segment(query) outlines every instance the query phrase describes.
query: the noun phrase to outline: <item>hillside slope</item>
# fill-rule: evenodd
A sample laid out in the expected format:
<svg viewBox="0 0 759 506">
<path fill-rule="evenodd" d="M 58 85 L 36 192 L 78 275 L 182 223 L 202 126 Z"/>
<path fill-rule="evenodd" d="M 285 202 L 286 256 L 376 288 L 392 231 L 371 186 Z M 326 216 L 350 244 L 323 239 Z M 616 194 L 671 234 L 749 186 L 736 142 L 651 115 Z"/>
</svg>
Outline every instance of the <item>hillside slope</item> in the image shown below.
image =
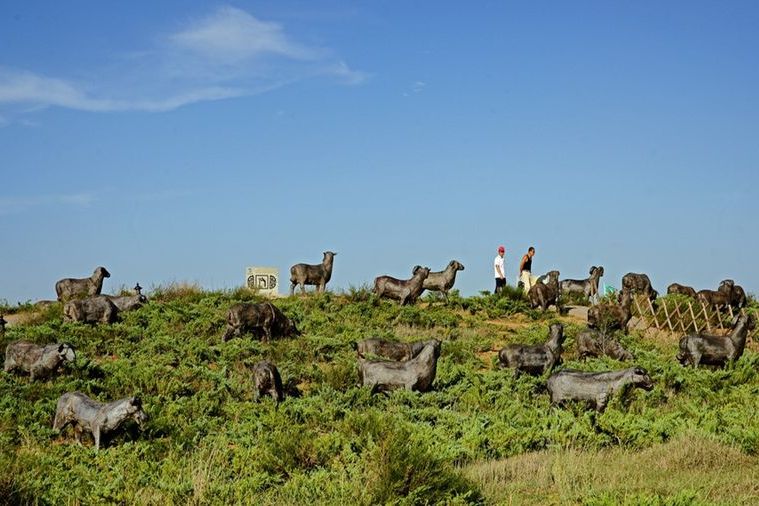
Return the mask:
<svg viewBox="0 0 759 506">
<path fill-rule="evenodd" d="M 256 299 L 246 291 L 220 292 L 157 289 L 148 305 L 124 316 L 118 324 L 94 327 L 61 322 L 59 304 L 23 324 L 7 329 L 0 346 L 19 339 L 71 343 L 79 353 L 75 364 L 52 381 L 31 383 L 27 377 L 0 374 L 0 493 L 7 503 L 67 504 L 105 502 L 136 504 L 433 504 L 437 503 L 592 504 L 757 504 L 759 468 L 759 356 L 755 342 L 734 366 L 725 370 L 686 370 L 675 361 L 676 337 L 645 338 L 636 333 L 619 338 L 657 383 L 653 391 L 634 390 L 612 401 L 605 413 L 597 415 L 576 404 L 564 409 L 550 408 L 544 378 L 517 377 L 496 367 L 497 350 L 509 342 L 543 342 L 555 312 L 542 316 L 526 309 L 523 302 L 484 296 L 401 308 L 359 290 L 346 294 L 283 298 L 275 303 L 297 321 L 303 336 L 264 344 L 250 336 L 221 343 L 226 310 L 233 302 Z M 435 337 L 444 341 L 433 391 L 424 395 L 402 391 L 374 396 L 358 386 L 354 343 L 367 337 L 397 338 L 406 341 Z M 139 394 L 151 419 L 141 434 L 131 426 L 97 454 L 88 439 L 80 447 L 69 430 L 57 435 L 50 427 L 59 395 L 76 389 L 102 401 Z M 290 395 L 278 407 L 268 398 L 254 403 L 250 367 L 264 357 L 277 363 Z M 573 339 L 582 322 L 562 316 L 567 333 L 565 367 L 594 371 L 628 367 L 609 358 L 576 362 Z M 649 471 L 658 462 L 662 473 Z"/>
</svg>

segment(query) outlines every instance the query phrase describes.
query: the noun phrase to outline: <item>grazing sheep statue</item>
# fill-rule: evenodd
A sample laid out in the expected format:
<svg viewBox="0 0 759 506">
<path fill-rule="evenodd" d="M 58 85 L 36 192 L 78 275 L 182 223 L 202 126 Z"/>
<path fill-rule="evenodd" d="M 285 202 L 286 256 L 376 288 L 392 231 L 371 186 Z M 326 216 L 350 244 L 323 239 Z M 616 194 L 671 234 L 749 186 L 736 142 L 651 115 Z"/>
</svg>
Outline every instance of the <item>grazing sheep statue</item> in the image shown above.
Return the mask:
<svg viewBox="0 0 759 506">
<path fill-rule="evenodd" d="M 112 301 L 110 297 L 105 295 L 99 295 L 87 298 L 71 300 L 65 303 L 63 312 L 64 314 L 64 321 L 71 321 L 83 323 L 102 323 L 109 324 L 116 321 L 118 314 L 118 309 Z"/>
<path fill-rule="evenodd" d="M 58 301 L 66 301 L 75 298 L 79 298 L 98 295 L 101 293 L 104 278 L 110 277 L 110 273 L 102 266 L 96 268 L 91 277 L 82 279 L 74 278 L 67 278 L 59 280 L 55 286 Z"/>
<path fill-rule="evenodd" d="M 701 364 L 723 366 L 727 363 L 737 361 L 743 353 L 749 331 L 754 330 L 756 323 L 753 317 L 748 314 L 744 314 L 736 317 L 732 332 L 727 336 L 720 336 L 704 334 L 683 336 L 680 340 L 679 345 L 678 361 L 684 366 L 689 364 L 696 368 Z"/>
<path fill-rule="evenodd" d="M 16 369 L 30 373 L 30 379 L 33 381 L 40 378 L 46 378 L 57 372 L 65 363 L 74 361 L 76 357 L 74 349 L 69 344 L 61 343 L 47 345 L 43 347 L 26 341 L 19 341 L 8 344 L 5 353 L 4 371 L 8 373 Z"/>
<path fill-rule="evenodd" d="M 430 291 L 439 291 L 443 293 L 447 302 L 448 299 L 448 292 L 453 286 L 455 282 L 457 272 L 465 269 L 464 265 L 455 260 L 451 260 L 445 270 L 437 272 L 430 272 L 428 276 L 423 283 L 423 289 Z M 413 273 L 414 275 L 417 268 L 421 266 L 416 266 Z"/>
<path fill-rule="evenodd" d="M 558 312 L 561 312 L 559 301 L 560 296 L 559 277 L 559 271 L 554 270 L 546 273 L 547 281 L 543 282 L 538 282 L 529 289 L 527 296 L 533 309 L 540 306 L 544 312 L 552 304 L 556 306 Z"/>
<path fill-rule="evenodd" d="M 360 358 L 364 358 L 370 354 L 375 355 L 396 361 L 407 361 L 417 356 L 425 346 L 439 342 L 436 340 L 427 340 L 408 343 L 394 342 L 375 338 L 361 341 L 357 343 L 357 353 Z"/>
<path fill-rule="evenodd" d="M 622 361 L 628 361 L 633 360 L 633 356 L 629 351 L 625 350 L 617 340 L 593 329 L 585 329 L 576 336 L 575 340 L 577 348 L 578 357 L 582 359 L 589 357 L 594 357 L 607 356 L 614 359 Z"/>
<path fill-rule="evenodd" d="M 135 295 L 119 296 L 107 296 L 120 312 L 134 310 L 139 308 L 148 301 L 147 297 L 141 294 L 142 287 L 138 284 L 134 287 Z"/>
<path fill-rule="evenodd" d="M 550 324 L 548 340 L 543 345 L 528 345 L 516 344 L 508 345 L 499 351 L 500 368 L 512 368 L 519 372 L 524 372 L 534 375 L 540 375 L 552 369 L 561 362 L 562 346 L 564 339 L 563 325 L 559 323 Z"/>
<path fill-rule="evenodd" d="M 607 303 L 601 304 L 591 307 L 588 311 L 588 327 L 603 330 L 604 332 L 616 329 L 621 329 L 627 334 L 628 332 L 627 325 L 632 316 L 632 293 L 628 290 L 623 289 L 621 295 L 619 304 L 611 304 Z"/>
<path fill-rule="evenodd" d="M 255 386 L 254 395 L 255 400 L 258 401 L 261 395 L 270 395 L 274 401 L 278 403 L 282 401 L 284 397 L 281 377 L 276 366 L 271 361 L 260 361 L 253 367 L 253 374 Z"/>
<path fill-rule="evenodd" d="M 134 420 L 138 425 L 142 429 L 148 418 L 142 407 L 142 403 L 139 397 L 130 397 L 105 404 L 91 399 L 81 392 L 70 392 L 64 394 L 59 398 L 53 425 L 54 430 L 60 431 L 70 423 L 73 427 L 76 439 L 81 443 L 81 434 L 85 431 L 91 433 L 94 439 L 96 451 L 100 448 L 101 439 L 114 432 L 127 420 Z"/>
<path fill-rule="evenodd" d="M 667 294 L 678 294 L 687 296 L 693 298 L 697 298 L 697 293 L 695 289 L 689 286 L 683 285 L 677 283 L 673 283 L 667 287 Z"/>
<path fill-rule="evenodd" d="M 359 378 L 362 385 L 371 387 L 373 393 L 380 391 L 384 392 L 400 388 L 412 391 L 425 392 L 430 389 L 435 378 L 437 360 L 440 353 L 440 342 L 436 341 L 426 345 L 416 357 L 404 362 L 371 361 L 359 358 Z"/>
<path fill-rule="evenodd" d="M 587 401 L 598 412 L 603 412 L 606 406 L 616 392 L 628 387 L 628 385 L 650 391 L 655 385 L 644 368 L 636 367 L 627 369 L 608 372 L 593 373 L 569 370 L 563 370 L 552 375 L 547 381 L 547 385 L 552 405 L 559 405 L 568 400 Z"/>
<path fill-rule="evenodd" d="M 747 299 L 744 289 L 740 285 L 736 285 L 732 279 L 726 279 L 721 282 L 718 288 L 718 291 L 725 293 L 729 295 L 729 304 L 734 307 L 739 308 L 745 307 Z"/>
<path fill-rule="evenodd" d="M 708 306 L 713 306 L 718 310 L 727 308 L 730 304 L 732 300 L 732 292 L 704 289 L 697 292 L 697 297 L 698 301 Z"/>
<path fill-rule="evenodd" d="M 286 337 L 300 334 L 294 322 L 285 316 L 283 312 L 269 301 L 260 303 L 239 303 L 232 306 L 227 312 L 227 329 L 221 340 L 226 341 L 235 336 L 241 336 L 243 332 L 250 332 L 256 335 L 263 334 L 263 341 L 267 342 L 273 337 Z"/>
<path fill-rule="evenodd" d="M 416 266 L 413 270 L 414 273 L 412 278 L 408 280 L 402 280 L 388 276 L 380 276 L 374 279 L 374 292 L 380 297 L 390 298 L 399 301 L 400 305 L 413 304 L 424 290 L 423 284 L 425 279 L 429 276 L 430 269 L 427 267 Z"/>
<path fill-rule="evenodd" d="M 321 293 L 325 291 L 326 284 L 330 281 L 332 273 L 334 256 L 338 253 L 327 251 L 323 253 L 323 259 L 321 264 L 312 265 L 301 263 L 293 265 L 290 270 L 291 275 L 290 278 L 291 283 L 290 292 L 292 296 L 297 285 L 301 285 L 301 291 L 305 294 L 305 285 L 317 285 L 317 291 Z"/>
<path fill-rule="evenodd" d="M 646 274 L 628 273 L 622 277 L 622 289 L 623 291 L 627 290 L 633 293 L 640 293 L 646 295 L 653 303 L 658 296 L 658 292 L 653 289 L 649 278 Z"/>
<path fill-rule="evenodd" d="M 567 279 L 560 282 L 560 289 L 562 294 L 577 293 L 581 293 L 591 301 L 594 300 L 598 293 L 598 287 L 600 278 L 604 275 L 604 268 L 601 266 L 592 266 L 589 271 L 590 277 L 586 279 L 582 280 Z"/>
</svg>

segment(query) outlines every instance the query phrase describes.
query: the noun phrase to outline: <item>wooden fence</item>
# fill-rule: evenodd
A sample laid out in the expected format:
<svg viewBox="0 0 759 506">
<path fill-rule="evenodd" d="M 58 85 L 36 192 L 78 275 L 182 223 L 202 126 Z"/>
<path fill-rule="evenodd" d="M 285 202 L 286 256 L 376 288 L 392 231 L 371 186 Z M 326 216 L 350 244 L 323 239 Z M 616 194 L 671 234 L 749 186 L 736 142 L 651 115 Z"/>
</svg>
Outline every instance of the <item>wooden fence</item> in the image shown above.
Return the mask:
<svg viewBox="0 0 759 506">
<path fill-rule="evenodd" d="M 666 297 L 658 299 L 654 304 L 645 295 L 636 295 L 633 299 L 632 314 L 644 321 L 647 327 L 654 327 L 661 330 L 677 333 L 696 333 L 704 331 L 717 334 L 725 333 L 731 329 L 734 318 L 737 314 L 753 313 L 754 317 L 759 321 L 759 308 L 750 308 L 734 309 L 730 306 L 720 311 L 715 307 L 693 299 Z M 759 324 L 752 335 L 756 336 L 759 332 Z"/>
</svg>

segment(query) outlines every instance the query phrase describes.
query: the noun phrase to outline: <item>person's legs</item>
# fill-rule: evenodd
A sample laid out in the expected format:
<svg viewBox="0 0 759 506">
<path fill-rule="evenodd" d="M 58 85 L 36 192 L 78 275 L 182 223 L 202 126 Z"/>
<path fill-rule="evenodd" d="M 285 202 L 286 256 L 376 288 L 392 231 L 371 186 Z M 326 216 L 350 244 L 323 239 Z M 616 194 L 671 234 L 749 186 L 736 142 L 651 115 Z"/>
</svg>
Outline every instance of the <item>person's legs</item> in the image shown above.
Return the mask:
<svg viewBox="0 0 759 506">
<path fill-rule="evenodd" d="M 532 286 L 530 273 L 527 271 L 522 271 L 520 277 L 520 281 L 522 282 L 523 288 L 525 295 L 529 290 L 531 286 Z"/>
<path fill-rule="evenodd" d="M 503 287 L 505 286 L 505 279 L 497 278 L 495 278 L 496 285 L 494 293 L 497 294 L 501 292 Z"/>
</svg>

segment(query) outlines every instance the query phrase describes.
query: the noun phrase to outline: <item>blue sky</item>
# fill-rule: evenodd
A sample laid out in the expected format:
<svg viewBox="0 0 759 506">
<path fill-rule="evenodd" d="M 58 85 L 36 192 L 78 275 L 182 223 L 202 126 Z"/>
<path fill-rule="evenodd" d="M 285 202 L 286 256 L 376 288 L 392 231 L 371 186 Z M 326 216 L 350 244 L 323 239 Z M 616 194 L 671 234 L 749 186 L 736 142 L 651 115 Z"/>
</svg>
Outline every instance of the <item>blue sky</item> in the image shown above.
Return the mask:
<svg viewBox="0 0 759 506">
<path fill-rule="evenodd" d="M 324 249 L 337 251 L 332 289 L 368 284 L 379 274 L 407 277 L 415 263 L 439 270 L 455 257 L 467 266 L 457 282 L 464 295 L 492 288 L 492 261 L 498 244 L 506 244 L 509 282 L 514 284 L 519 257 L 530 244 L 537 248 L 533 271 L 561 270 L 562 277 L 585 278 L 591 265 L 604 265 L 606 284 L 618 285 L 624 272 L 647 272 L 660 292 L 673 281 L 710 289 L 729 276 L 755 294 L 759 286 L 755 193 L 759 179 L 759 64 L 759 5 L 755 2 L 482 2 L 478 4 L 431 2 L 36 2 L 5 1 L 0 18 L 0 264 L 0 298 L 11 302 L 53 298 L 57 278 L 88 276 L 98 264 L 111 270 L 105 292 L 139 282 L 145 287 L 173 281 L 192 281 L 213 289 L 242 285 L 246 265 L 276 265 L 285 278 L 291 263 L 318 262 Z"/>
</svg>

